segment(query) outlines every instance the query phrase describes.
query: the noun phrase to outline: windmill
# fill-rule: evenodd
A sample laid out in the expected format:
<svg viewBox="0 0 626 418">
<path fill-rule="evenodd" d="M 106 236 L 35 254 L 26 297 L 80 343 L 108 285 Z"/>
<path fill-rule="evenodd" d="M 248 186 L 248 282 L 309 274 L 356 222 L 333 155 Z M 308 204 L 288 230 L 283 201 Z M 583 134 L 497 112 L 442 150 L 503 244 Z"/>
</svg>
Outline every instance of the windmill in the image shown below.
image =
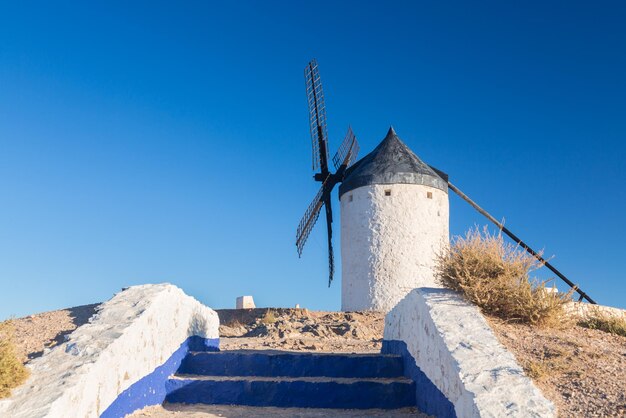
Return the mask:
<svg viewBox="0 0 626 418">
<path fill-rule="evenodd" d="M 343 180 L 347 168 L 354 163 L 359 149 L 358 142 L 350 127 L 341 145 L 332 159 L 335 170 L 334 174 L 330 171 L 328 161 L 328 141 L 326 111 L 323 91 L 317 63 L 314 58 L 306 67 L 304 72 L 305 76 L 306 92 L 309 114 L 309 124 L 312 143 L 312 167 L 315 172 L 314 180 L 322 183 L 321 187 L 302 218 L 297 229 L 296 240 L 296 245 L 299 256 L 301 256 L 305 244 L 318 218 L 323 206 L 325 210 L 327 229 L 329 273 L 329 287 L 333 279 L 334 271 L 334 256 L 332 242 L 332 217 L 331 194 L 334 187 Z"/>
<path fill-rule="evenodd" d="M 406 295 L 407 289 L 434 285 L 434 265 L 437 261 L 436 249 L 449 242 L 449 221 L 448 190 L 453 191 L 543 265 L 553 272 L 580 296 L 579 301 L 584 299 L 593 304 L 593 299 L 517 236 L 450 182 L 447 174 L 425 163 L 410 150 L 391 127 L 382 142 L 371 152 L 356 162 L 359 145 L 350 127 L 332 162 L 336 172 L 330 172 L 328 161 L 328 140 L 324 97 L 317 62 L 313 59 L 305 69 L 306 94 L 308 103 L 314 176 L 322 185 L 299 224 L 296 237 L 296 245 L 299 256 L 324 206 L 326 214 L 329 261 L 329 287 L 334 276 L 334 259 L 332 241 L 332 220 L 331 191 L 339 183 L 342 223 L 342 254 L 344 258 L 342 278 L 342 310 L 364 310 L 371 309 L 387 311 Z M 365 218 L 369 227 L 362 227 Z"/>
</svg>

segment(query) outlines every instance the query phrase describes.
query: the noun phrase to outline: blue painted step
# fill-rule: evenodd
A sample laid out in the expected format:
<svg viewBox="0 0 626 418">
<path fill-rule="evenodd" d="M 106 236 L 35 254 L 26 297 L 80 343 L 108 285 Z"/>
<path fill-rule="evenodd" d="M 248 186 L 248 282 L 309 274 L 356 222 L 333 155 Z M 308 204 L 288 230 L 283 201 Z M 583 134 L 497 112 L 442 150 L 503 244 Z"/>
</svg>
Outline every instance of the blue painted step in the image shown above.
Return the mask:
<svg viewBox="0 0 626 418">
<path fill-rule="evenodd" d="M 250 377 L 198 376 L 180 375 L 168 380 L 166 388 L 168 393 L 166 401 L 172 403 L 193 403 L 283 407 L 324 408 L 367 409 L 371 408 L 392 409 L 415 406 L 415 385 L 412 380 L 405 378 L 378 379 L 323 377 Z"/>
<path fill-rule="evenodd" d="M 274 376 L 307 377 L 317 376 L 338 377 L 368 378 L 372 377 L 383 378 L 399 377 L 403 376 L 403 361 L 401 356 L 395 355 L 367 354 L 304 353 L 286 352 L 263 352 L 248 350 L 240 351 L 214 352 L 203 352 L 189 353 L 180 366 L 178 373 L 185 374 L 220 376 Z"/>
</svg>

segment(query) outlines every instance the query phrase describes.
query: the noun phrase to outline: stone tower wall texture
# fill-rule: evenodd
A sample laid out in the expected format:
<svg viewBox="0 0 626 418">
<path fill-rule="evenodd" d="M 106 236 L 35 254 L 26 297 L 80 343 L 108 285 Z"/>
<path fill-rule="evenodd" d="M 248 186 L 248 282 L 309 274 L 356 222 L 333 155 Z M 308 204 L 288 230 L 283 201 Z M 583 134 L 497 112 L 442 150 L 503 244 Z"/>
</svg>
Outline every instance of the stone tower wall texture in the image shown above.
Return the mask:
<svg viewBox="0 0 626 418">
<path fill-rule="evenodd" d="M 342 311 L 373 310 L 388 312 L 411 290 L 418 287 L 441 287 L 435 283 L 434 270 L 437 255 L 449 245 L 449 207 L 448 194 L 440 189 L 418 184 L 374 184 L 357 188 L 342 195 L 340 200 L 341 216 L 342 298 Z"/>
</svg>

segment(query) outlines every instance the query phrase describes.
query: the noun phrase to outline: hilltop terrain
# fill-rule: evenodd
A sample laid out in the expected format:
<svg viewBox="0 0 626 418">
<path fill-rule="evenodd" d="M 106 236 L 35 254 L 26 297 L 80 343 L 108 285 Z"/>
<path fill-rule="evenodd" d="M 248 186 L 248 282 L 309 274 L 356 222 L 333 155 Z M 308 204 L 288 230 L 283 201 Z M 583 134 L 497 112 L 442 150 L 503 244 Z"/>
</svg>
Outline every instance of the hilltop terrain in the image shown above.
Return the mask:
<svg viewBox="0 0 626 418">
<path fill-rule="evenodd" d="M 543 330 L 527 326 L 488 319 L 501 343 L 511 351 L 545 395 L 557 405 L 560 417 L 583 416 L 623 417 L 626 413 L 626 338 L 576 326 L 562 330 Z M 378 352 L 381 346 L 384 326 L 384 314 L 376 312 L 321 312 L 304 309 L 277 309 L 217 310 L 220 320 L 221 349 L 277 349 L 299 351 Z M 77 327 L 87 322 L 99 305 L 95 304 L 33 315 L 14 320 L 15 340 L 20 358 L 26 362 L 58 344 Z M 185 409 L 165 405 L 138 412 L 135 416 L 167 417 L 172 416 L 244 416 L 252 412 L 248 409 L 232 410 L 226 415 L 222 407 Z"/>
</svg>

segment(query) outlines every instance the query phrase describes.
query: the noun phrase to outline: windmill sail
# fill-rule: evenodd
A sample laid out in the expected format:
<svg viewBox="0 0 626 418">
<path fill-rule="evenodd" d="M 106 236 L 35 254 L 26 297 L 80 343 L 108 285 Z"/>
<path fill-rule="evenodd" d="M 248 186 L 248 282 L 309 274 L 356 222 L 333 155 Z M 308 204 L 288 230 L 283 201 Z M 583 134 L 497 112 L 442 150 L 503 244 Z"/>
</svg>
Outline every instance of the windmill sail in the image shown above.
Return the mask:
<svg viewBox="0 0 626 418">
<path fill-rule="evenodd" d="M 333 157 L 333 163 L 337 171 L 344 164 L 347 168 L 354 163 L 359 150 L 359 146 L 355 136 L 350 126 L 345 138 L 335 155 Z"/>
<path fill-rule="evenodd" d="M 333 163 L 336 169 L 335 173 L 331 173 L 328 166 L 328 139 L 326 121 L 326 114 L 323 91 L 317 63 L 314 59 L 305 67 L 305 77 L 306 91 L 309 114 L 309 124 L 312 143 L 313 170 L 317 171 L 314 177 L 316 181 L 322 182 L 322 186 L 307 209 L 299 224 L 296 235 L 296 245 L 299 256 L 301 256 L 305 244 L 321 212 L 322 206 L 325 206 L 328 244 L 329 286 L 333 279 L 334 273 L 334 254 L 332 242 L 332 218 L 331 193 L 335 185 L 343 180 L 347 167 L 354 163 L 359 147 L 355 136 L 350 127 L 341 146 L 333 158 Z"/>
<path fill-rule="evenodd" d="M 309 113 L 309 119 L 310 131 L 312 142 L 312 148 L 313 170 L 317 170 L 321 169 L 322 172 L 328 172 L 327 163 L 328 157 L 326 111 L 323 91 L 317 63 L 316 60 L 312 60 L 305 69 L 305 77 L 306 91 Z"/>
<path fill-rule="evenodd" d="M 320 215 L 321 209 L 324 203 L 323 198 L 324 187 L 322 186 L 307 209 L 298 226 L 296 237 L 296 245 L 299 256 L 302 256 L 303 247 Z"/>
<path fill-rule="evenodd" d="M 328 285 L 330 288 L 334 275 L 334 252 L 332 242 L 332 212 L 330 195 L 330 191 L 329 191 L 324 202 L 326 211 L 327 230 L 328 248 L 329 277 Z"/>
</svg>

